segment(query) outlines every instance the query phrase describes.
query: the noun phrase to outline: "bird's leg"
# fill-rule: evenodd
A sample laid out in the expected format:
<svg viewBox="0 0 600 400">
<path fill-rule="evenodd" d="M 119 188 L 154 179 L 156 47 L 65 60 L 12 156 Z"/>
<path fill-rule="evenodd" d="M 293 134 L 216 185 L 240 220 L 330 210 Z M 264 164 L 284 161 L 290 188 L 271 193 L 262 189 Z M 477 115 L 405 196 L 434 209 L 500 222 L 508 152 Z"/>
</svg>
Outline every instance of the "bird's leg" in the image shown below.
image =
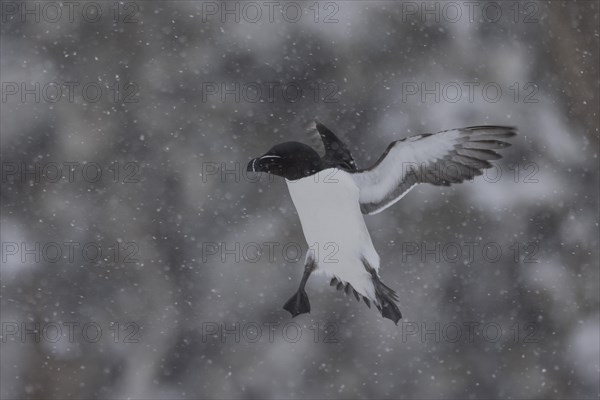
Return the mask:
<svg viewBox="0 0 600 400">
<path fill-rule="evenodd" d="M 283 308 L 291 313 L 292 317 L 296 317 L 296 316 L 301 314 L 310 312 L 310 305 L 308 297 L 305 291 L 305 286 L 308 279 L 311 273 L 315 270 L 315 264 L 312 260 L 305 265 L 305 269 L 297 292 L 286 302 Z"/>
</svg>

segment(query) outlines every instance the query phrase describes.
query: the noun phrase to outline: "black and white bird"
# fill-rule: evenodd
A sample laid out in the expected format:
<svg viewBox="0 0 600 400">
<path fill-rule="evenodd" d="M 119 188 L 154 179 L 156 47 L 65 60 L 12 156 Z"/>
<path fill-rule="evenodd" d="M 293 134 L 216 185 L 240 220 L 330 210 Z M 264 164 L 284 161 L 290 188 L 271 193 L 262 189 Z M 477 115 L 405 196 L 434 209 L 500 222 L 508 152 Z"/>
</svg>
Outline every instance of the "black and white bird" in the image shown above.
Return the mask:
<svg viewBox="0 0 600 400">
<path fill-rule="evenodd" d="M 511 146 L 506 140 L 516 134 L 516 128 L 504 126 L 477 126 L 448 130 L 433 134 L 421 134 L 392 142 L 374 165 L 367 169 L 358 169 L 348 148 L 331 130 L 316 121 L 316 129 L 324 146 L 323 156 L 310 146 L 299 142 L 286 142 L 275 146 L 262 156 L 251 160 L 247 167 L 247 171 L 264 172 L 285 178 L 293 202 L 298 213 L 305 239 L 310 246 L 335 245 L 335 256 L 328 260 L 318 257 L 314 251 L 307 251 L 304 273 L 297 291 L 283 306 L 293 317 L 310 311 L 310 303 L 304 287 L 311 273 L 320 272 L 331 279 L 330 283 L 347 294 L 353 293 L 357 300 L 363 299 L 368 307 L 372 302 L 385 318 L 391 319 L 397 324 L 402 317 L 397 305 L 398 295 L 382 282 L 379 275 L 380 260 L 364 221 L 363 214 L 375 214 L 393 205 L 419 183 L 447 186 L 465 181 L 482 174 L 482 170 L 492 166 L 490 161 L 502 158 L 495 150 Z"/>
</svg>

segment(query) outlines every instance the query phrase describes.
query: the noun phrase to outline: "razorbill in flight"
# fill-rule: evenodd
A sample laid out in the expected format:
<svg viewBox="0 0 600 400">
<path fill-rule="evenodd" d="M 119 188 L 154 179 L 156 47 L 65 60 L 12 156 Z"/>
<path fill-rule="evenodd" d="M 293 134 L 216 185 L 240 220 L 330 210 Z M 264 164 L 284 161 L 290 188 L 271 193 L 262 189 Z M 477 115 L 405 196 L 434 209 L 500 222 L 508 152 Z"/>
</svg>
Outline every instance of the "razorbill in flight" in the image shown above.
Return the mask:
<svg viewBox="0 0 600 400">
<path fill-rule="evenodd" d="M 251 160 L 247 167 L 247 171 L 264 172 L 285 178 L 293 202 L 297 211 L 305 238 L 310 246 L 334 246 L 335 253 L 329 260 L 309 250 L 306 256 L 304 273 L 297 291 L 283 307 L 294 316 L 310 312 L 310 303 L 304 287 L 312 272 L 320 272 L 331 279 L 330 284 L 364 301 L 369 308 L 372 301 L 384 317 L 398 323 L 401 313 L 396 304 L 399 296 L 382 282 L 379 275 L 380 260 L 364 221 L 363 214 L 375 214 L 393 205 L 418 183 L 427 183 L 444 186 L 465 181 L 482 174 L 482 170 L 492 166 L 489 161 L 502 158 L 495 150 L 511 146 L 504 140 L 516 135 L 516 128 L 504 126 L 477 126 L 448 130 L 433 134 L 421 134 L 392 142 L 374 165 L 367 169 L 359 170 L 347 146 L 331 130 L 316 121 L 316 128 L 324 146 L 323 156 L 310 146 L 299 142 L 286 142 L 275 146 L 262 156 Z"/>
</svg>

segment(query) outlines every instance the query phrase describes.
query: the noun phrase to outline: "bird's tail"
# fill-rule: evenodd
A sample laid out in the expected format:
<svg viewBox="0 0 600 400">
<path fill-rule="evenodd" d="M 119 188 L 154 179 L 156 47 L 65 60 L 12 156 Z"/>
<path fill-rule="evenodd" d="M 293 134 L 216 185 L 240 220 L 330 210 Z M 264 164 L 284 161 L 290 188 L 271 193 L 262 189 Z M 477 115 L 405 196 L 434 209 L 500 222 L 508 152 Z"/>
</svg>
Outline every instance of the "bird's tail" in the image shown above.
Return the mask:
<svg viewBox="0 0 600 400">
<path fill-rule="evenodd" d="M 385 285 L 380 279 L 377 270 L 374 269 L 364 257 L 362 260 L 366 270 L 370 273 L 375 292 L 375 304 L 383 317 L 392 320 L 397 325 L 398 321 L 403 317 L 396 303 L 399 300 L 397 295 L 394 290 Z"/>
<path fill-rule="evenodd" d="M 350 283 L 344 282 L 335 277 L 331 278 L 330 286 L 336 287 L 338 291 L 343 291 L 348 295 L 353 293 L 357 301 L 363 300 L 363 301 L 370 309 L 372 301 L 383 317 L 392 320 L 396 325 L 402 317 L 401 313 L 396 303 L 399 300 L 397 294 L 390 288 L 381 282 L 381 281 L 376 273 L 372 277 L 372 282 L 375 294 L 374 298 L 369 295 L 369 297 L 358 292 Z"/>
<path fill-rule="evenodd" d="M 376 306 L 383 317 L 392 320 L 397 325 L 399 320 L 403 317 L 396 303 L 398 300 L 397 294 L 390 288 L 381 282 L 381 281 L 376 274 L 373 278 L 373 282 L 375 289 L 375 296 L 377 301 Z"/>
</svg>

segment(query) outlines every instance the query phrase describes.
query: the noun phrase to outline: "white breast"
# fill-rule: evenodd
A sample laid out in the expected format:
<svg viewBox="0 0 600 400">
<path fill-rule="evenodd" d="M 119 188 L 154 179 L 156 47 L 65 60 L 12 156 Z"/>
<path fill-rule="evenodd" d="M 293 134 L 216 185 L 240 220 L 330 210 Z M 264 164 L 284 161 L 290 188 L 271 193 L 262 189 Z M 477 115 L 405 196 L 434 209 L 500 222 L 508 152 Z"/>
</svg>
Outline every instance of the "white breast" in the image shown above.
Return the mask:
<svg viewBox="0 0 600 400">
<path fill-rule="evenodd" d="M 347 172 L 332 168 L 320 172 L 312 176 L 293 181 L 286 180 L 291 197 L 298 213 L 304 234 L 310 251 L 313 251 L 317 265 L 317 270 L 351 284 L 358 292 L 371 298 L 375 296 L 370 274 L 365 269 L 362 259 L 366 259 L 373 268 L 379 269 L 379 257 L 374 248 L 359 205 L 359 190 L 351 176 Z"/>
</svg>

